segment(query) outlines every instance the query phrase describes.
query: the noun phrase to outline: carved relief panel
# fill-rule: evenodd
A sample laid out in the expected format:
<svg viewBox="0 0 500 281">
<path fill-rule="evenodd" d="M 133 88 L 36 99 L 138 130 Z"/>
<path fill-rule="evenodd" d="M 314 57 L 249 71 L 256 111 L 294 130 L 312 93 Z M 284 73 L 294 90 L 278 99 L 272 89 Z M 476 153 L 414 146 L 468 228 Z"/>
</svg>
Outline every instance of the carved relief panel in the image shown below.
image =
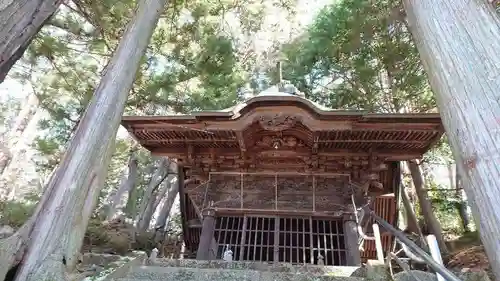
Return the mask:
<svg viewBox="0 0 500 281">
<path fill-rule="evenodd" d="M 304 142 L 296 137 L 291 135 L 281 136 L 278 135 L 274 136 L 265 135 L 260 138 L 256 143 L 256 147 L 262 149 L 276 149 L 274 150 L 283 149 L 292 149 L 304 147 L 306 146 Z"/>
<path fill-rule="evenodd" d="M 296 116 L 280 113 L 276 113 L 272 114 L 266 114 L 256 118 L 260 125 L 264 130 L 273 131 L 282 131 L 290 128 L 294 126 L 300 119 Z"/>
</svg>

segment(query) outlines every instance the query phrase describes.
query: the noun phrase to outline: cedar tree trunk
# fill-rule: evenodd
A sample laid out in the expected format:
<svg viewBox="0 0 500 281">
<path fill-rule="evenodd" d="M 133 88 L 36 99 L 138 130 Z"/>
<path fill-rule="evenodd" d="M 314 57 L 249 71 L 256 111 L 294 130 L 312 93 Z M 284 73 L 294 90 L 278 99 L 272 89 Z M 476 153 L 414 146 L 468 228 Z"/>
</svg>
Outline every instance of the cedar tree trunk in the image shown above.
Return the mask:
<svg viewBox="0 0 500 281">
<path fill-rule="evenodd" d="M 472 210 L 479 227 L 480 236 L 496 278 L 500 280 L 500 212 L 498 208 L 500 204 L 500 143 L 499 139 L 500 125 L 500 53 L 500 19 L 493 6 L 485 0 L 403 0 L 410 28 L 435 95 L 443 122 L 461 177 L 464 181 L 464 187 Z"/>
<path fill-rule="evenodd" d="M 94 193 L 91 189 L 96 188 L 98 179 L 107 169 L 103 164 L 108 150 L 114 141 L 124 109 L 128 94 L 131 88 L 142 58 L 158 20 L 167 0 L 140 0 L 136 10 L 136 14 L 127 27 L 123 37 L 108 65 L 89 105 L 79 124 L 66 152 L 58 168 L 49 181 L 39 209 L 36 219 L 29 235 L 29 241 L 24 241 L 27 245 L 23 258 L 14 281 L 39 281 L 66 280 L 66 252 L 69 247 L 71 228 L 76 224 L 81 224 L 76 220 L 82 217 L 83 207 L 88 197 Z M 13 265 L 12 255 L 0 261 L 0 268 L 9 267 Z M 4 248 L 0 248 L 0 252 L 15 248 L 12 244 L 3 244 Z"/>
</svg>

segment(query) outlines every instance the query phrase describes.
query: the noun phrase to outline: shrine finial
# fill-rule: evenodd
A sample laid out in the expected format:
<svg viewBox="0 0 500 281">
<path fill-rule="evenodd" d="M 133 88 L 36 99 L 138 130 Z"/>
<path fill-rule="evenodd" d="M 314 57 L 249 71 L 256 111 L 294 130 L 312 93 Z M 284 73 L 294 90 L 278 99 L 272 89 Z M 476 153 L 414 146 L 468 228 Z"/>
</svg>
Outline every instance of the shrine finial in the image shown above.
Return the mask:
<svg viewBox="0 0 500 281">
<path fill-rule="evenodd" d="M 280 60 L 278 60 L 277 64 L 278 78 L 278 82 L 280 86 L 282 85 L 283 81 L 282 64 L 281 58 Z"/>
</svg>

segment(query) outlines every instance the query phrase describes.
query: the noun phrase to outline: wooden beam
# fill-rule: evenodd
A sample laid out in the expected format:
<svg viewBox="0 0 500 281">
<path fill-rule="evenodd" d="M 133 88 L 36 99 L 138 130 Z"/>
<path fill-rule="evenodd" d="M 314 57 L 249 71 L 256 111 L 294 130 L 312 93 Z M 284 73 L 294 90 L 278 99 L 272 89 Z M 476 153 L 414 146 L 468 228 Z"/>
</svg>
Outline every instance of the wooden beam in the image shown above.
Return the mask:
<svg viewBox="0 0 500 281">
<path fill-rule="evenodd" d="M 308 125 L 313 125 L 312 128 L 308 126 L 309 129 L 313 131 L 386 131 L 390 132 L 395 131 L 400 131 L 404 132 L 408 131 L 419 132 L 426 132 L 433 131 L 441 133 L 443 132 L 442 127 L 440 123 L 428 123 L 396 122 L 372 123 L 364 123 L 354 122 L 353 125 L 346 125 L 345 120 L 340 126 L 338 121 L 311 120 Z M 242 124 L 238 123 L 232 123 L 235 121 L 222 121 L 218 122 L 208 121 L 207 122 L 191 124 L 185 124 L 181 127 L 178 125 L 162 123 L 163 124 L 134 124 L 128 131 L 133 133 L 138 131 L 159 132 L 166 131 L 187 132 L 195 130 L 196 131 L 204 132 L 209 135 L 212 134 L 217 133 L 217 131 L 236 131 L 245 130 L 252 122 Z"/>
<path fill-rule="evenodd" d="M 377 156 L 386 159 L 420 159 L 423 153 L 421 150 L 400 150 L 374 150 Z M 318 152 L 317 156 L 329 157 L 333 158 L 340 157 L 365 157 L 369 156 L 369 151 L 355 151 L 343 149 L 323 149 Z M 186 158 L 188 154 L 187 155 L 186 149 L 163 147 L 153 148 L 151 150 L 153 155 L 169 156 L 179 158 Z M 239 149 L 231 148 L 215 148 L 214 151 L 219 156 L 232 157 L 236 157 L 240 156 L 241 152 Z M 201 155 L 210 156 L 211 152 L 209 148 L 197 148 L 196 155 Z M 296 154 L 300 156 L 310 156 L 310 151 L 306 149 L 302 150 L 296 148 Z"/>
<path fill-rule="evenodd" d="M 201 228 L 202 226 L 202 221 L 201 223 L 200 219 L 192 219 L 187 222 L 187 227 L 190 228 Z"/>
<path fill-rule="evenodd" d="M 231 215 L 231 216 L 238 215 L 252 214 L 264 216 L 269 216 L 269 217 L 278 215 L 282 217 L 307 217 L 312 216 L 316 218 L 339 218 L 339 216 L 335 216 L 332 212 L 318 212 L 298 210 L 284 210 L 262 209 L 249 209 L 227 208 L 214 208 L 216 213 L 218 216 Z"/>
<path fill-rule="evenodd" d="M 432 131 L 441 132 L 441 123 L 413 123 L 409 122 L 407 123 L 389 122 L 385 123 L 357 123 L 354 125 L 352 130 L 357 131 L 405 131 L 403 132 L 410 131 L 415 131 L 419 132 Z"/>
<path fill-rule="evenodd" d="M 281 175 L 282 176 L 314 176 L 335 177 L 346 177 L 350 178 L 350 173 L 308 173 L 286 172 L 268 172 L 270 173 L 262 172 L 213 172 L 210 174 L 215 175 L 238 175 L 242 174 L 247 175 L 268 175 L 273 176 L 277 174 Z"/>
<path fill-rule="evenodd" d="M 247 149 L 245 144 L 245 140 L 243 134 L 244 133 L 240 130 L 241 131 L 236 131 L 237 140 L 239 145 L 242 152 L 245 152 Z"/>
<path fill-rule="evenodd" d="M 216 142 L 219 143 L 228 143 L 226 142 L 234 143 L 238 141 L 237 139 L 219 139 L 215 138 L 211 139 L 188 139 L 184 138 L 166 139 L 163 138 L 161 139 L 141 140 L 139 141 L 141 145 L 162 144 L 167 144 L 188 143 L 192 144 L 201 143 L 212 143 Z"/>
<path fill-rule="evenodd" d="M 237 143 L 243 152 L 247 150 L 243 137 L 239 137 L 236 139 L 219 139 L 215 138 L 211 139 L 186 139 L 182 138 L 170 139 L 162 139 L 140 140 L 139 141 L 141 145 L 168 144 L 188 143 L 195 145 L 198 143 Z M 313 150 L 315 144 L 322 143 L 378 143 L 401 144 L 422 144 L 420 145 L 430 144 L 434 139 L 433 137 L 431 141 L 409 140 L 395 140 L 387 139 L 383 140 L 375 139 L 349 139 L 345 140 L 331 139 L 323 139 L 319 140 L 317 136 L 313 136 Z"/>
<path fill-rule="evenodd" d="M 210 251 L 211 245 L 214 238 L 215 224 L 216 224 L 215 217 L 215 211 L 212 209 L 206 209 L 203 213 L 202 231 L 201 231 L 199 243 L 197 253 L 196 260 L 211 260 Z"/>
<path fill-rule="evenodd" d="M 185 188 L 184 182 L 185 178 L 184 167 L 180 164 L 178 162 L 177 167 L 177 177 L 179 188 L 179 199 L 181 215 L 181 222 L 184 240 L 187 245 L 190 242 L 188 238 L 189 234 L 188 226 L 186 222 L 187 218 L 187 216 L 186 209 L 187 211 L 186 201 L 189 200 L 184 188 Z"/>
<path fill-rule="evenodd" d="M 193 159 L 194 147 L 193 145 L 188 145 L 187 150 L 187 156 L 186 154 L 187 161 L 190 165 L 191 164 L 193 163 Z"/>
<path fill-rule="evenodd" d="M 291 195 L 312 196 L 312 179 L 311 182 L 311 190 L 302 190 L 304 191 L 297 190 L 293 192 L 287 193 L 280 193 L 280 196 L 285 195 Z M 269 190 L 244 190 L 243 194 L 246 195 L 259 195 L 265 193 L 269 194 Z M 212 194 L 222 195 L 239 194 L 240 194 L 240 190 L 235 189 L 234 192 L 223 190 L 213 193 Z M 331 196 L 333 191 L 329 190 L 328 191 L 320 192 L 315 192 L 315 196 Z M 195 190 L 197 191 L 187 191 L 188 194 L 204 194 L 205 190 L 201 191 L 199 190 Z M 277 176 L 283 177 L 285 178 L 287 177 L 277 172 Z M 346 182 L 350 181 L 349 180 L 347 176 L 346 178 Z M 304 180 L 303 175 L 301 179 L 302 180 Z"/>
<path fill-rule="evenodd" d="M 313 154 L 317 154 L 319 146 L 319 134 L 318 132 L 314 132 L 313 135 L 313 139 L 312 152 Z"/>
<path fill-rule="evenodd" d="M 371 139 L 367 140 L 358 139 L 338 140 L 333 139 L 335 140 L 319 140 L 318 143 L 378 143 L 399 144 L 426 144 L 430 142 L 428 141 L 407 140 L 389 140 L 391 139 L 383 140 L 375 140 Z"/>
</svg>

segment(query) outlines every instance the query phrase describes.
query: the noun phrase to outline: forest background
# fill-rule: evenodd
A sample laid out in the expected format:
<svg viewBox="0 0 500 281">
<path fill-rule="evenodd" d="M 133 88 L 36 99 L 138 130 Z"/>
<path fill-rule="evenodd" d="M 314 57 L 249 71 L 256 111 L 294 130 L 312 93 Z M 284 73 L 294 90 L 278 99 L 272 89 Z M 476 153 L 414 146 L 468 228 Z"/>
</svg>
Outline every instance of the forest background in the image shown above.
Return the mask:
<svg viewBox="0 0 500 281">
<path fill-rule="evenodd" d="M 436 103 L 405 20 L 402 5 L 399 1 L 373 0 L 369 5 L 363 0 L 323 1 L 300 0 L 238 1 L 178 1 L 168 4 L 153 35 L 127 103 L 125 114 L 143 115 L 188 113 L 194 110 L 207 110 L 227 108 L 260 92 L 277 83 L 276 62 L 283 61 L 283 77 L 292 83 L 310 99 L 330 108 L 363 109 L 375 112 L 437 112 Z M 64 3 L 53 18 L 42 28 L 0 87 L 0 225 L 18 228 L 30 217 L 48 178 L 58 163 L 99 81 L 101 74 L 118 43 L 137 3 L 133 0 L 113 1 L 74 0 Z M 168 159 L 154 158 L 141 148 L 121 128 L 106 180 L 86 235 L 85 247 L 111 252 L 125 252 L 131 249 L 150 249 L 155 246 L 154 239 L 149 239 L 160 226 L 172 238 L 180 235 L 174 163 Z M 425 180 L 424 190 L 448 241 L 475 229 L 447 142 L 444 138 L 423 160 L 418 167 Z M 410 175 L 410 170 L 404 170 L 405 187 L 423 226 L 426 220 L 418 202 L 418 195 Z M 109 222 L 119 214 L 126 219 L 117 231 Z M 124 228 L 130 228 L 134 235 L 121 235 Z"/>
</svg>

